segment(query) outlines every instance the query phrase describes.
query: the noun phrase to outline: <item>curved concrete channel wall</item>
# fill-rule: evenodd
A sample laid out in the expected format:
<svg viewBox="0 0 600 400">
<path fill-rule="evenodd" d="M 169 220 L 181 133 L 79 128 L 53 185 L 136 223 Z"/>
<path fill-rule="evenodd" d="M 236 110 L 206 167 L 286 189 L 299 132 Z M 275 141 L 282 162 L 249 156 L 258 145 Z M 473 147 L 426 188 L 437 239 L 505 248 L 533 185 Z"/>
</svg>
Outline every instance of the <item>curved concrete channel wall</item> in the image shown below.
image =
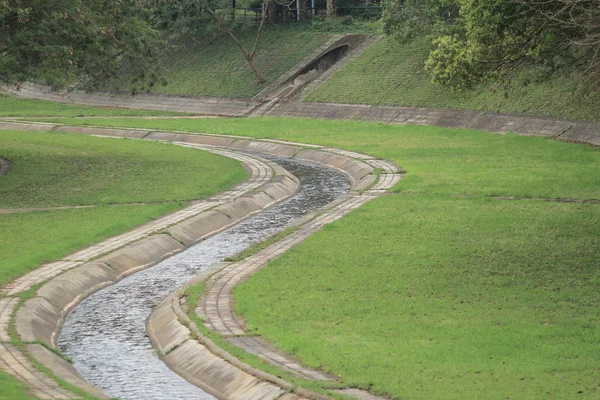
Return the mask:
<svg viewBox="0 0 600 400">
<path fill-rule="evenodd" d="M 343 172 L 351 181 L 353 192 L 319 212 L 319 224 L 313 226 L 309 234 L 324 224 L 335 220 L 368 201 L 382 194 L 401 178 L 401 170 L 389 163 L 361 154 L 323 147 L 268 140 L 261 141 L 217 135 L 199 135 L 141 130 L 68 127 L 52 124 L 0 123 L 0 129 L 50 131 L 78 133 L 110 137 L 170 141 L 185 146 L 198 148 L 241 160 L 253 174 L 248 181 L 232 190 L 194 204 L 183 210 L 154 221 L 128 233 L 75 253 L 58 262 L 47 264 L 3 288 L 0 301 L 0 338 L 4 342 L 0 347 L 0 368 L 10 372 L 29 385 L 35 395 L 41 398 L 77 398 L 74 394 L 64 389 L 32 367 L 31 359 L 43 364 L 57 377 L 100 398 L 107 397 L 87 383 L 68 362 L 48 349 L 55 349 L 62 324 L 67 314 L 87 296 L 104 287 L 113 284 L 128 275 L 152 265 L 295 193 L 298 188 L 298 181 L 294 176 L 275 164 L 248 156 L 247 151 L 314 162 Z M 222 351 L 213 348 L 204 353 L 218 365 L 226 360 L 227 368 L 234 368 L 241 378 L 230 385 L 231 375 L 223 376 L 227 383 L 210 374 L 210 384 L 200 382 L 197 377 L 188 375 L 189 380 L 221 398 L 247 398 L 253 387 L 264 387 L 271 395 L 256 398 L 278 398 L 293 389 L 307 398 L 320 397 L 293 387 L 279 379 L 273 387 L 272 377 L 236 362 Z M 178 335 L 164 341 L 164 334 L 168 338 L 172 329 L 181 332 L 187 330 L 177 319 L 164 326 L 155 325 L 157 318 L 153 315 L 148 329 L 161 353 L 166 355 L 183 344 L 172 345 L 183 337 Z M 26 354 L 22 354 L 17 348 L 9 343 L 8 327 L 13 316 L 15 330 L 26 345 Z M 16 296 L 41 284 L 34 296 L 21 304 Z M 158 310 L 170 310 L 164 304 L 173 304 L 166 301 Z M 169 312 L 163 312 L 164 319 L 169 320 Z M 255 385 L 248 384 L 248 380 L 256 379 Z M 377 168 L 382 172 L 380 176 L 375 173 Z M 170 364 L 176 372 L 178 367 Z"/>
<path fill-rule="evenodd" d="M 287 399 L 305 399 L 320 400 L 328 397 L 300 388 L 275 376 L 256 369 L 240 361 L 229 353 L 221 349 L 198 329 L 182 310 L 182 305 L 189 308 L 195 305 L 186 304 L 184 287 L 202 282 L 206 283 L 206 294 L 202 296 L 201 305 L 196 311 L 203 316 L 207 327 L 222 336 L 232 338 L 230 342 L 295 375 L 306 379 L 331 380 L 329 376 L 318 371 L 313 371 L 278 353 L 267 344 L 251 336 L 244 337 L 243 321 L 233 313 L 231 294 L 234 287 L 262 268 L 270 261 L 302 241 L 323 226 L 340 218 L 365 203 L 383 194 L 398 182 L 402 175 L 398 167 L 384 160 L 376 160 L 366 155 L 327 148 L 297 150 L 294 146 L 281 144 L 280 152 L 287 151 L 289 157 L 318 163 L 339 170 L 348 176 L 352 183 L 354 191 L 305 217 L 300 223 L 300 229 L 280 241 L 237 263 L 223 263 L 202 274 L 167 297 L 156 309 L 148 320 L 148 332 L 153 345 L 168 366 L 187 380 L 220 399 Z M 348 395 L 353 394 L 365 399 L 380 399 L 367 393 L 349 388 L 340 392 Z M 380 170 L 379 178 L 375 173 L 376 168 Z"/>
</svg>

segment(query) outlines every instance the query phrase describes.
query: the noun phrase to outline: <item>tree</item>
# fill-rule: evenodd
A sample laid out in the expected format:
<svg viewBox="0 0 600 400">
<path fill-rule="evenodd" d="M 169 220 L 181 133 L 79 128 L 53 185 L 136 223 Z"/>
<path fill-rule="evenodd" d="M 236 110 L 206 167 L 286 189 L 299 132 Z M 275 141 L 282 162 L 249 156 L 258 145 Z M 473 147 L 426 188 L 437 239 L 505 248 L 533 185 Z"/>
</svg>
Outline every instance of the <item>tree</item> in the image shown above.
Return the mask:
<svg viewBox="0 0 600 400">
<path fill-rule="evenodd" d="M 230 0 L 174 0 L 170 1 L 160 0 L 147 0 L 154 13 L 149 17 L 154 26 L 169 33 L 172 40 L 187 37 L 198 37 L 217 32 L 225 33 L 238 47 L 244 58 L 253 71 L 259 84 L 263 84 L 267 80 L 254 62 L 254 58 L 258 49 L 262 31 L 271 11 L 274 0 L 263 0 L 257 28 L 254 20 L 249 20 L 242 18 L 236 18 L 235 8 Z M 236 33 L 237 31 L 256 27 L 256 29 L 253 42 L 249 46 L 243 43 Z"/>
<path fill-rule="evenodd" d="M 326 0 L 326 8 L 327 16 L 328 18 L 332 18 L 336 16 L 337 11 L 336 4 L 336 0 Z"/>
<path fill-rule="evenodd" d="M 389 32 L 405 40 L 427 33 L 433 47 L 426 62 L 426 66 L 434 82 L 457 89 L 470 88 L 484 80 L 492 78 L 506 83 L 520 76 L 525 84 L 530 79 L 545 79 L 560 71 L 578 70 L 584 72 L 585 79 L 600 83 L 600 0 L 426 0 L 420 8 L 415 1 L 394 0 L 386 18 L 386 26 Z M 416 21 L 424 22 L 420 26 Z"/>
<path fill-rule="evenodd" d="M 264 76 L 254 63 L 254 57 L 258 48 L 262 30 L 267 16 L 268 4 L 268 0 L 266 0 L 261 3 L 261 13 L 260 20 L 251 49 L 246 47 L 236 35 L 234 32 L 236 25 L 236 19 L 229 17 L 233 14 L 229 13 L 224 10 L 217 11 L 211 8 L 207 0 L 206 2 L 206 10 L 221 31 L 227 34 L 238 47 L 246 61 L 253 71 L 259 84 L 267 82 Z"/>
<path fill-rule="evenodd" d="M 161 78 L 156 62 L 161 41 L 158 33 L 139 17 L 139 4 L 134 0 L 3 0 L 0 4 L 0 83 L 18 85 L 22 82 L 32 80 L 45 82 L 57 87 L 72 84 L 88 88 L 108 84 L 120 85 L 126 81 L 139 89 L 151 86 Z"/>
</svg>

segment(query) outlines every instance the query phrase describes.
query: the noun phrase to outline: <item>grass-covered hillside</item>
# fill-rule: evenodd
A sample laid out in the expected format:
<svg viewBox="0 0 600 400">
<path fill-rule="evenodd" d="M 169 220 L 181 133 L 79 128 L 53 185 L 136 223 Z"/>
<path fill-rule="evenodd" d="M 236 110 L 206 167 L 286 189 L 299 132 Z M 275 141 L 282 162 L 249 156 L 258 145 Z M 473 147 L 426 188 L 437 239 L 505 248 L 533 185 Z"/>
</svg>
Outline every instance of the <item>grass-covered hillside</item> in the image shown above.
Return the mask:
<svg viewBox="0 0 600 400">
<path fill-rule="evenodd" d="M 206 37 L 185 45 L 173 46 L 171 51 L 165 54 L 164 63 L 168 85 L 154 88 L 156 93 L 179 94 L 194 96 L 210 96 L 234 98 L 250 98 L 259 93 L 266 86 L 258 84 L 254 73 L 245 60 L 236 44 L 227 36 L 221 35 L 214 39 Z M 331 34 L 312 31 L 309 25 L 301 24 L 271 26 L 263 31 L 254 62 L 267 79 L 266 85 L 278 78 L 320 46 Z M 248 48 L 252 48 L 256 30 L 249 30 L 239 33 L 239 37 Z"/>
<path fill-rule="evenodd" d="M 350 62 L 308 96 L 307 101 L 367 104 L 380 104 L 406 106 L 420 106 L 471 109 L 485 111 L 514 112 L 536 114 L 568 119 L 600 120 L 600 93 L 583 95 L 580 90 L 577 76 L 555 76 L 552 81 L 543 84 L 532 83 L 527 86 L 513 89 L 508 93 L 492 83 L 480 86 L 477 90 L 463 93 L 453 93 L 448 89 L 431 83 L 428 75 L 424 68 L 424 63 L 428 53 L 428 43 L 422 40 L 407 44 L 402 44 L 392 38 L 384 37 L 368 49 L 356 59 Z"/>
</svg>

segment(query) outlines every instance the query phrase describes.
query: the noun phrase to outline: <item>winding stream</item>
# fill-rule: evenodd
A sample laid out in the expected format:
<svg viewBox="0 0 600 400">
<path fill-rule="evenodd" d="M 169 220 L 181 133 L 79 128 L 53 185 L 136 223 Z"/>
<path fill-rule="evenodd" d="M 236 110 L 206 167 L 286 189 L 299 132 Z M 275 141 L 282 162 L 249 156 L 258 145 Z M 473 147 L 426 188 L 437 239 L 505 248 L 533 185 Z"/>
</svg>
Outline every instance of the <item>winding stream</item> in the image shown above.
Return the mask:
<svg viewBox="0 0 600 400">
<path fill-rule="evenodd" d="M 350 183 L 341 173 L 309 163 L 296 160 L 262 156 L 278 163 L 298 177 L 301 182 L 301 189 L 295 196 L 264 211 L 150 268 L 128 277 L 116 284 L 101 290 L 84 300 L 66 319 L 59 342 L 60 350 L 73 360 L 73 365 L 85 379 L 108 395 L 125 400 L 141 399 L 146 400 L 196 400 L 213 399 L 213 397 L 172 372 L 154 353 L 146 333 L 145 323 L 153 308 L 172 291 L 205 269 L 247 248 L 270 234 L 283 229 L 313 209 L 324 205 L 350 190 Z"/>
</svg>

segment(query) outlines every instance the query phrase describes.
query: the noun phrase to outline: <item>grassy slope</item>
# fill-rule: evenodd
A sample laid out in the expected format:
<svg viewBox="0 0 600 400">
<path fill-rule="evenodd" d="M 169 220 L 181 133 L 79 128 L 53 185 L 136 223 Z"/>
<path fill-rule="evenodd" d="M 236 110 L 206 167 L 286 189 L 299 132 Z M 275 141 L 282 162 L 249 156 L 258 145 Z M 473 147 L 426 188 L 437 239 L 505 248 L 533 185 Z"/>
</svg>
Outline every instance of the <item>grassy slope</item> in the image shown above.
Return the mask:
<svg viewBox="0 0 600 400">
<path fill-rule="evenodd" d="M 169 115 L 183 115 L 180 113 L 166 112 L 158 111 L 136 110 L 102 107 L 93 107 L 72 105 L 40 100 L 29 100 L 0 94 L 0 117 L 36 117 L 59 116 L 71 117 L 80 116 L 146 116 Z"/>
<path fill-rule="evenodd" d="M 155 92 L 173 94 L 238 98 L 249 98 L 259 93 L 265 86 L 258 85 L 254 73 L 243 57 L 239 49 L 229 37 L 220 36 L 207 46 L 206 39 L 196 45 L 180 46 L 165 57 L 166 76 L 169 85 L 155 88 Z M 267 79 L 267 84 L 277 79 L 313 51 L 327 39 L 329 35 L 324 33 L 307 32 L 304 25 L 282 25 L 264 29 L 255 59 L 255 63 Z M 254 32 L 249 31 L 240 34 L 240 39 L 251 48 L 254 38 Z"/>
<path fill-rule="evenodd" d="M 146 121 L 106 121 L 90 119 L 86 122 L 267 137 L 336 146 L 387 158 L 403 166 L 409 173 L 390 196 L 378 199 L 318 233 L 245 283 L 236 293 L 238 308 L 248 318 L 250 328 L 309 364 L 341 375 L 347 383 L 404 398 L 595 398 L 597 390 L 599 356 L 591 347 L 600 340 L 598 326 L 600 234 L 600 207 L 594 204 L 559 204 L 532 200 L 504 201 L 489 198 L 493 195 L 600 199 L 600 149 L 539 138 L 425 127 L 391 126 L 373 123 L 262 118 L 246 120 Z"/>
<path fill-rule="evenodd" d="M 167 201 L 181 201 L 201 198 L 227 188 L 243 179 L 244 174 L 235 161 L 208 153 L 157 142 L 146 142 L 124 139 L 104 139 L 74 134 L 0 131 L 0 155 L 11 162 L 11 167 L 1 179 L 0 194 L 0 208 L 43 207 L 74 205 L 109 204 Z"/>
<path fill-rule="evenodd" d="M 427 56 L 428 48 L 425 41 L 420 41 L 410 44 L 401 44 L 390 38 L 383 38 L 350 63 L 310 94 L 307 100 L 311 101 L 368 104 L 378 104 L 459 108 L 508 112 L 522 112 L 571 119 L 600 120 L 600 92 L 594 95 L 582 96 L 579 92 L 575 77 L 558 77 L 545 84 L 534 84 L 515 90 L 506 98 L 502 90 L 494 90 L 493 84 L 483 85 L 475 91 L 461 94 L 455 94 L 444 88 L 431 83 L 427 73 L 424 69 L 424 61 Z"/>
</svg>

